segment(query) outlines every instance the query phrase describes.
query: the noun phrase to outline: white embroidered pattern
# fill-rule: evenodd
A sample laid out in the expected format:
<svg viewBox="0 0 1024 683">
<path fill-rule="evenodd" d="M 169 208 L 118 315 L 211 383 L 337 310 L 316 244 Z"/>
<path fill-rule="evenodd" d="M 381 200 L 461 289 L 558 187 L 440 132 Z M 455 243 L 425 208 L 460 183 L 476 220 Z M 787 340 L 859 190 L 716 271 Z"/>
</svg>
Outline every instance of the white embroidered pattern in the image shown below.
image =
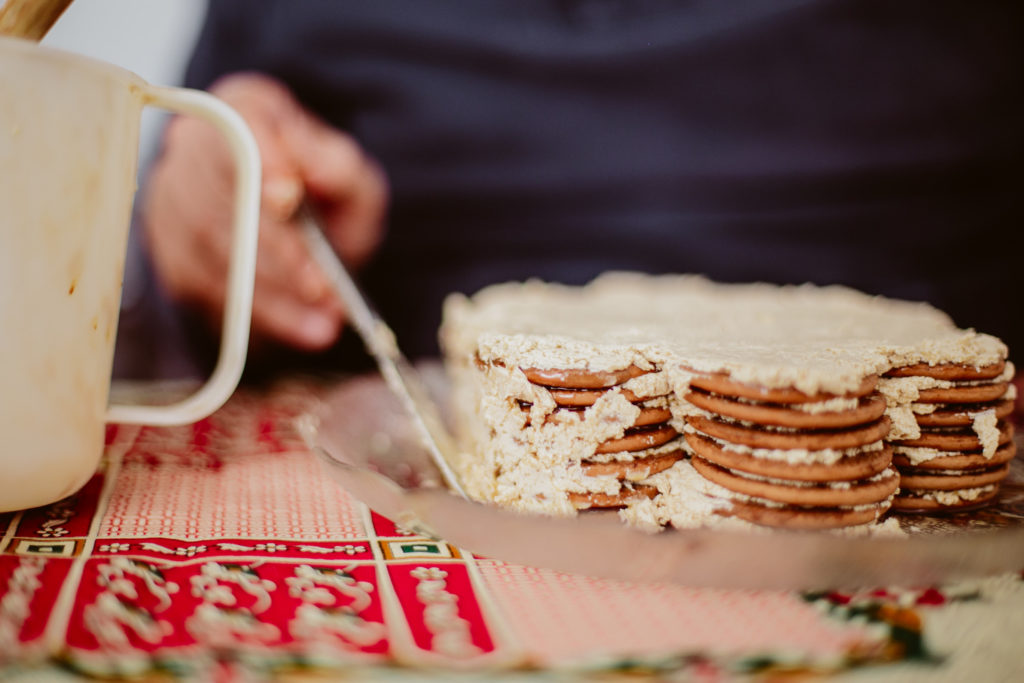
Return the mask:
<svg viewBox="0 0 1024 683">
<path fill-rule="evenodd" d="M 215 562 L 207 562 L 202 565 L 199 575 L 191 577 L 192 595 L 202 598 L 203 602 L 186 621 L 186 628 L 193 636 L 212 647 L 236 648 L 239 642 L 249 641 L 264 645 L 280 639 L 280 631 L 276 626 L 261 621 L 254 615 L 268 609 L 271 605 L 270 591 L 276 589 L 276 584 L 268 579 L 261 579 L 252 567 L 225 565 Z M 239 607 L 231 585 L 237 586 L 246 593 L 254 597 L 255 601 L 251 608 Z"/>
<path fill-rule="evenodd" d="M 298 597 L 305 603 L 327 606 L 336 606 L 337 600 L 328 588 L 333 588 L 343 595 L 351 599 L 350 603 L 346 606 L 354 612 L 361 612 L 373 602 L 369 594 L 373 589 L 372 583 L 357 581 L 351 574 L 353 567 L 349 566 L 342 569 L 317 569 L 304 564 L 295 568 L 295 576 L 285 579 L 291 596 Z"/>
<path fill-rule="evenodd" d="M 446 584 L 447 572 L 435 567 L 421 567 L 411 570 L 410 575 L 418 581 L 416 588 L 416 597 L 424 607 L 423 617 L 426 628 L 432 635 L 432 648 L 437 652 L 456 658 L 466 658 L 481 654 L 480 649 L 472 642 L 469 622 L 458 615 L 458 596 L 448 591 Z"/>
<path fill-rule="evenodd" d="M 367 546 L 346 544 L 347 545 L 336 545 L 332 547 L 314 546 L 301 544 L 297 546 L 300 551 L 318 554 L 328 554 L 343 553 L 350 556 L 366 552 Z"/>
<path fill-rule="evenodd" d="M 202 565 L 199 575 L 191 577 L 192 595 L 222 607 L 233 607 L 238 604 L 230 585 L 235 585 L 256 599 L 250 611 L 257 613 L 265 611 L 271 604 L 270 591 L 276 589 L 276 583 L 267 579 L 262 579 L 250 568 L 235 566 L 226 566 L 216 562 L 207 562 Z"/>
<path fill-rule="evenodd" d="M 177 593 L 179 589 L 178 583 L 166 581 L 161 574 L 153 565 L 121 557 L 114 557 L 109 562 L 99 566 L 97 580 L 98 584 L 105 587 L 114 594 L 137 601 L 139 596 L 134 584 L 128 577 L 135 577 L 143 581 L 150 594 L 157 598 L 158 604 L 156 611 L 163 611 L 171 605 L 171 594 Z"/>
<path fill-rule="evenodd" d="M 339 636 L 343 642 L 350 643 L 360 647 L 365 647 L 378 642 L 386 636 L 386 629 L 382 623 L 368 621 L 346 608 L 322 608 L 309 604 L 303 604 L 297 608 L 295 617 L 290 623 L 290 631 L 293 636 L 315 643 L 321 643 L 327 646 L 337 644 Z"/>
<path fill-rule="evenodd" d="M 98 547 L 98 551 L 104 553 L 114 553 L 125 552 L 131 549 L 131 544 L 115 542 L 108 544 L 103 544 Z"/>
<path fill-rule="evenodd" d="M 109 653 L 128 653 L 136 650 L 126 633 L 129 629 L 141 639 L 152 644 L 156 644 L 173 631 L 172 626 L 168 622 L 157 618 L 145 611 L 127 604 L 111 591 L 100 593 L 93 603 L 85 607 L 83 615 L 83 623 L 94 636 L 103 649 Z"/>
<path fill-rule="evenodd" d="M 289 549 L 287 545 L 272 542 L 262 543 L 258 543 L 252 546 L 227 542 L 222 542 L 217 544 L 218 548 L 229 551 L 244 552 L 260 551 L 273 553 Z"/>
<path fill-rule="evenodd" d="M 146 541 L 139 544 L 140 549 L 152 552 L 158 552 L 163 554 L 186 557 L 193 557 L 197 554 L 206 552 L 208 548 L 204 545 L 197 545 L 183 546 L 176 548 L 171 548 L 155 543 Z"/>
<path fill-rule="evenodd" d="M 130 577 L 134 577 L 142 581 L 151 595 L 157 598 L 158 604 L 154 611 L 159 612 L 171 606 L 171 595 L 179 591 L 178 584 L 166 580 L 156 567 L 147 563 L 122 557 L 115 557 L 97 568 L 97 583 L 105 589 L 83 610 L 83 623 L 107 653 L 128 654 L 137 650 L 128 636 L 129 629 L 140 639 L 154 645 L 174 631 L 172 625 L 148 612 L 127 602 L 139 599 L 138 589 Z M 140 667 L 144 662 L 140 659 L 136 664 Z"/>
<path fill-rule="evenodd" d="M 47 521 L 43 522 L 40 529 L 37 531 L 37 535 L 46 538 L 59 538 L 68 534 L 70 532 L 62 526 L 67 523 L 74 516 L 77 499 L 75 496 L 67 499 L 60 501 L 52 506 L 47 510 Z"/>
<path fill-rule="evenodd" d="M 280 639 L 280 631 L 276 626 L 259 620 L 250 611 L 242 609 L 229 609 L 209 602 L 205 602 L 196 608 L 192 615 L 186 621 L 186 629 L 195 637 L 209 647 L 236 650 L 241 642 L 249 641 L 265 645 Z"/>
<path fill-rule="evenodd" d="M 21 560 L 13 572 L 7 586 L 7 592 L 0 601 L 0 664 L 7 656 L 16 654 L 21 630 L 28 615 L 31 602 L 41 583 L 38 577 L 42 572 L 46 562 L 38 558 L 26 558 Z"/>
<path fill-rule="evenodd" d="M 300 565 L 294 569 L 295 576 L 286 579 L 290 595 L 300 598 L 304 603 L 297 608 L 294 618 L 290 621 L 290 632 L 295 636 L 313 643 L 328 645 L 336 643 L 339 637 L 345 642 L 364 647 L 378 642 L 386 636 L 384 624 L 367 620 L 358 615 L 373 603 L 370 594 L 374 589 L 371 583 L 357 580 L 352 576 L 353 566 L 340 569 L 313 568 L 307 565 Z M 351 600 L 344 605 L 339 605 L 339 599 L 329 588 L 334 589 Z"/>
</svg>

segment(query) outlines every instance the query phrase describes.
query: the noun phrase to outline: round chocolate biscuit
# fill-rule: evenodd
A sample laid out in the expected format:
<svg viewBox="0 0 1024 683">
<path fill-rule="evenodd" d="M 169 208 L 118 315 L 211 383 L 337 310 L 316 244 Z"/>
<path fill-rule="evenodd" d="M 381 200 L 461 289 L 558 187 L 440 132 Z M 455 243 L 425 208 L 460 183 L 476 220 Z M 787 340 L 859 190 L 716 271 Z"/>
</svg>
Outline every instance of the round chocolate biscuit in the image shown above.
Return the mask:
<svg viewBox="0 0 1024 683">
<path fill-rule="evenodd" d="M 957 428 L 927 428 L 922 431 L 919 438 L 895 441 L 897 445 L 910 447 L 929 448 L 945 451 L 969 451 L 982 449 L 983 446 L 977 434 L 969 428 Z M 1013 439 L 1013 428 L 1011 424 L 1001 420 L 998 424 L 999 432 L 999 443 L 1003 444 Z"/>
<path fill-rule="evenodd" d="M 721 467 L 766 477 L 809 482 L 825 482 L 837 480 L 857 480 L 867 478 L 879 473 L 889 466 L 893 457 L 892 447 L 887 444 L 881 449 L 863 452 L 843 457 L 831 464 L 819 463 L 795 463 L 759 457 L 750 454 L 724 449 L 711 439 L 699 434 L 687 433 L 684 438 L 697 455 Z"/>
<path fill-rule="evenodd" d="M 884 414 L 886 407 L 886 400 L 879 396 L 870 396 L 859 399 L 859 404 L 856 408 L 834 412 L 810 413 L 782 405 L 755 404 L 738 401 L 729 397 L 698 391 L 692 391 L 686 395 L 686 400 L 701 409 L 727 417 L 765 425 L 795 428 L 823 429 L 848 427 L 875 421 Z"/>
<path fill-rule="evenodd" d="M 750 427 L 739 424 L 724 422 L 698 415 L 687 417 L 687 423 L 698 431 L 724 441 L 754 448 L 819 450 L 831 448 L 836 449 L 852 448 L 866 445 L 884 438 L 888 435 L 890 427 L 889 417 L 883 417 L 876 421 L 862 426 L 838 430 L 771 430 L 761 427 Z"/>
<path fill-rule="evenodd" d="M 880 502 L 889 498 L 899 487 L 900 477 L 894 469 L 891 476 L 874 481 L 860 480 L 843 482 L 848 488 L 829 487 L 830 482 L 807 486 L 752 479 L 743 476 L 699 457 L 694 457 L 690 462 L 699 473 L 710 481 L 733 492 L 778 503 L 805 506 L 820 506 L 825 507 L 852 506 Z"/>
<path fill-rule="evenodd" d="M 999 493 L 998 486 L 990 492 L 984 493 L 976 498 L 952 504 L 946 504 L 938 501 L 925 498 L 920 495 L 908 494 L 899 495 L 893 500 L 892 511 L 904 514 L 933 514 L 941 512 L 964 512 L 971 511 L 985 507 L 995 499 Z"/>
<path fill-rule="evenodd" d="M 962 385 L 945 388 L 932 388 L 920 390 L 918 399 L 919 403 L 971 403 L 993 401 L 1004 397 L 1009 386 L 1008 382 L 994 382 L 996 383 Z"/>
<path fill-rule="evenodd" d="M 593 508 L 613 508 L 622 507 L 633 501 L 645 498 L 654 498 L 658 493 L 657 487 L 648 485 L 635 485 L 631 487 L 624 486 L 615 494 L 608 494 L 600 492 L 577 493 L 571 492 L 567 494 L 570 502 L 576 509 L 581 510 Z"/>
<path fill-rule="evenodd" d="M 940 474 L 935 470 L 929 471 L 925 470 L 905 469 L 901 471 L 900 484 L 901 491 L 906 492 L 922 489 L 933 490 L 956 490 L 981 487 L 997 483 L 1005 479 L 1009 471 L 1009 463 L 985 469 L 961 471 L 953 471 L 949 474 Z"/>
<path fill-rule="evenodd" d="M 1003 419 L 1009 416 L 1014 411 L 1014 400 L 1004 399 L 992 403 L 984 404 L 949 404 L 930 413 L 915 414 L 915 419 L 920 427 L 968 426 L 974 422 L 974 415 L 990 410 L 995 410 L 996 419 Z"/>
<path fill-rule="evenodd" d="M 678 437 L 679 433 L 669 425 L 627 429 L 623 437 L 605 441 L 596 447 L 595 454 L 600 454 L 638 451 L 663 445 Z"/>
<path fill-rule="evenodd" d="M 877 376 L 872 375 L 864 378 L 859 386 L 842 396 L 830 393 L 806 394 L 794 388 L 770 388 L 742 383 L 734 380 L 724 373 L 714 374 L 697 374 L 690 379 L 690 386 L 717 394 L 754 400 L 763 402 L 784 404 L 797 403 L 818 402 L 841 397 L 846 398 L 854 398 L 868 395 L 873 391 L 877 383 Z"/>
<path fill-rule="evenodd" d="M 978 367 L 948 363 L 932 365 L 925 363 L 919 363 L 895 368 L 885 373 L 885 377 L 897 377 L 920 376 L 949 381 L 994 379 L 1004 372 L 1005 360 L 994 364 Z"/>
<path fill-rule="evenodd" d="M 640 458 L 630 461 L 594 462 L 582 461 L 581 466 L 584 473 L 589 476 L 601 476 L 612 475 L 621 480 L 633 480 L 658 473 L 667 469 L 686 456 L 681 449 L 667 453 Z"/>
<path fill-rule="evenodd" d="M 1016 446 L 1013 441 L 1009 441 L 998 448 L 991 458 L 986 458 L 979 452 L 952 452 L 947 456 L 941 456 L 916 463 L 912 463 L 908 457 L 899 453 L 893 454 L 893 461 L 900 469 L 911 468 L 930 470 L 965 470 L 982 468 L 1002 464 L 1011 461 L 1016 453 Z"/>
<path fill-rule="evenodd" d="M 600 397 L 605 394 L 605 390 L 563 389 L 550 388 L 549 392 L 556 405 L 564 407 L 588 407 L 595 404 Z M 619 390 L 625 399 L 632 403 L 637 403 L 660 397 L 640 397 L 630 390 L 623 388 Z"/>
<path fill-rule="evenodd" d="M 795 530 L 820 530 L 840 528 L 870 523 L 877 520 L 890 509 L 889 501 L 858 509 L 838 507 L 833 508 L 788 506 L 776 507 L 760 504 L 754 501 L 732 501 L 732 509 L 722 514 L 733 516 L 758 525 Z"/>
<path fill-rule="evenodd" d="M 633 424 L 634 427 L 642 427 L 665 423 L 671 419 L 672 415 L 670 410 L 666 407 L 647 407 L 641 406 L 641 412 Z"/>
<path fill-rule="evenodd" d="M 578 389 L 599 389 L 612 387 L 652 371 L 642 369 L 634 365 L 623 369 L 608 371 L 599 371 L 584 369 L 555 369 L 521 368 L 521 370 L 531 383 L 548 387 Z"/>
</svg>

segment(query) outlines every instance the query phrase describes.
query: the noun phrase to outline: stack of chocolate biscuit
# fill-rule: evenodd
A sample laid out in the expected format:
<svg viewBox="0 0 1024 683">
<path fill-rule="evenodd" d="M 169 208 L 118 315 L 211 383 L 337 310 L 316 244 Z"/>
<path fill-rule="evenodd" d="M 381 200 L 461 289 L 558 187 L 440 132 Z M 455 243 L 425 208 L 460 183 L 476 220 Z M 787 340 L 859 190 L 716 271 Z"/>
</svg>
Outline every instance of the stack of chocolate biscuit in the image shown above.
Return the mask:
<svg viewBox="0 0 1024 683">
<path fill-rule="evenodd" d="M 974 367 L 952 364 L 916 364 L 899 367 L 887 372 L 883 382 L 892 385 L 905 384 L 918 394 L 911 406 L 918 434 L 895 435 L 906 437 L 894 439 L 895 452 L 894 461 L 901 474 L 900 492 L 894 503 L 894 509 L 906 512 L 927 512 L 971 509 L 991 501 L 998 493 L 999 485 L 1008 474 L 1010 461 L 1016 453 L 1012 425 L 1005 419 L 1013 412 L 1012 364 L 1002 361 L 983 367 Z"/>
<path fill-rule="evenodd" d="M 867 377 L 859 388 L 842 396 L 828 394 L 808 395 L 795 389 L 757 387 L 733 381 L 725 375 L 694 375 L 685 399 L 699 410 L 687 418 L 687 442 L 695 453 L 691 464 L 700 474 L 723 489 L 732 505 L 721 512 L 761 525 L 789 528 L 833 528 L 873 522 L 889 509 L 900 479 L 891 465 L 892 449 L 883 442 L 889 430 L 885 400 L 873 391 L 877 377 Z"/>
<path fill-rule="evenodd" d="M 993 500 L 1014 451 L 1007 417 L 1013 406 L 1006 346 L 995 337 L 959 328 L 943 312 L 925 304 L 874 297 L 840 287 L 715 284 L 699 277 L 612 273 L 581 288 L 535 282 L 497 284 L 469 298 L 456 294 L 447 301 L 442 336 L 463 453 L 456 466 L 471 496 L 517 510 L 559 515 L 595 508 L 620 508 L 624 521 L 646 527 L 734 526 L 743 521 L 765 526 L 798 529 L 829 529 L 873 524 L 889 510 L 918 511 L 961 508 Z"/>
<path fill-rule="evenodd" d="M 570 491 L 567 498 L 576 509 L 620 508 L 642 497 L 650 498 L 658 494 L 655 488 L 642 482 L 652 475 L 667 469 L 684 457 L 680 434 L 670 423 L 672 416 L 665 395 L 637 395 L 627 384 L 630 380 L 655 372 L 631 366 L 619 371 L 600 371 L 528 368 L 521 371 L 537 391 L 548 393 L 555 408 L 544 417 L 547 423 L 583 422 L 587 417 L 586 411 L 611 391 L 617 392 L 640 411 L 619 436 L 601 441 L 593 450 L 593 454 L 581 460 L 580 467 L 585 477 L 606 479 L 612 477 L 620 483 L 617 490 Z M 520 409 L 529 413 L 534 403 L 519 400 Z"/>
</svg>

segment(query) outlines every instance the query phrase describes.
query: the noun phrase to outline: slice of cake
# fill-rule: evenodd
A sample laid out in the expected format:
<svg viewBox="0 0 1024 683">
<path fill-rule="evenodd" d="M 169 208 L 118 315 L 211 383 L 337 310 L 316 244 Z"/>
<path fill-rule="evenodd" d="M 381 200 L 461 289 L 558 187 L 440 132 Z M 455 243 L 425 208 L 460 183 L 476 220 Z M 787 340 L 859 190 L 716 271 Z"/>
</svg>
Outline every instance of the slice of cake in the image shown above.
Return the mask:
<svg viewBox="0 0 1024 683">
<path fill-rule="evenodd" d="M 495 285 L 469 298 L 457 295 L 447 300 L 441 338 L 453 390 L 457 432 L 463 452 L 456 466 L 471 496 L 518 510 L 556 515 L 612 507 L 626 520 L 637 525 L 691 527 L 731 520 L 784 528 L 837 528 L 873 523 L 893 507 L 922 511 L 991 501 L 1013 455 L 1012 433 L 1005 419 L 1013 398 L 1006 346 L 995 337 L 957 328 L 945 314 L 929 305 L 872 297 L 843 287 L 720 285 L 695 276 L 651 276 L 613 272 L 582 288 L 533 282 Z"/>
</svg>

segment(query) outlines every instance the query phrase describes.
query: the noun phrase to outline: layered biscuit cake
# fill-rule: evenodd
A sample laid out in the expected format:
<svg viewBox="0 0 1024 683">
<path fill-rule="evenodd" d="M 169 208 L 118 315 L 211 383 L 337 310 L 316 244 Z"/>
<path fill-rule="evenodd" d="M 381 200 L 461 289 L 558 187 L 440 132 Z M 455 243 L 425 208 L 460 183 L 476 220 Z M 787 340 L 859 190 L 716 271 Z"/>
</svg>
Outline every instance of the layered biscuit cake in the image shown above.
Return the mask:
<svg viewBox="0 0 1024 683">
<path fill-rule="evenodd" d="M 617 508 L 623 520 L 643 527 L 689 527 L 744 524 L 789 528 L 841 528 L 873 524 L 889 510 L 923 511 L 974 506 L 992 500 L 1014 454 L 1011 425 L 1005 420 L 1013 407 L 1012 367 L 1004 344 L 992 336 L 957 328 L 946 314 L 928 305 L 868 296 L 844 287 L 723 285 L 695 276 L 611 273 L 581 288 L 527 281 L 488 287 L 470 298 L 455 294 L 446 302 L 441 338 L 452 386 L 456 428 L 462 452 L 455 466 L 472 497 L 522 511 L 568 516 L 587 509 Z"/>
</svg>

